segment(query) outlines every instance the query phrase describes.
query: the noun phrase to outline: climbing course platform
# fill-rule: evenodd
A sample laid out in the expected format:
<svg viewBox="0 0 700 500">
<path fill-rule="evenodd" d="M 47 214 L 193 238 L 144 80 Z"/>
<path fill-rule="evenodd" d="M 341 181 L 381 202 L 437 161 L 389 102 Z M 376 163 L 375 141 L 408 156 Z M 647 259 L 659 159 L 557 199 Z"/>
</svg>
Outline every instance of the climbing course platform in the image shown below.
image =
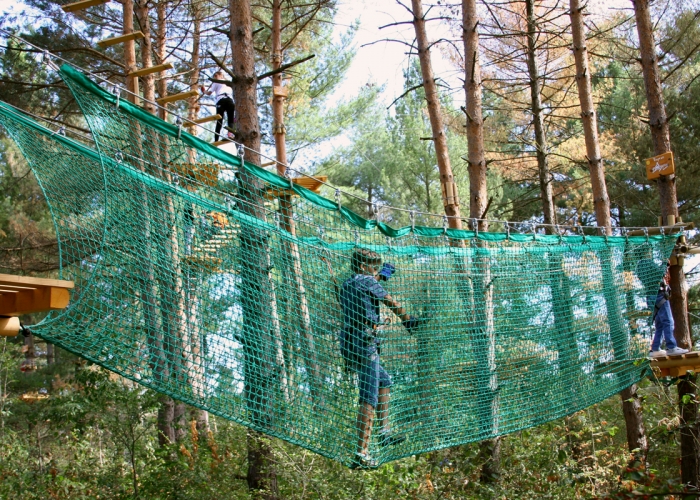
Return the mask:
<svg viewBox="0 0 700 500">
<path fill-rule="evenodd" d="M 658 377 L 680 377 L 684 376 L 690 371 L 697 373 L 700 372 L 700 352 L 693 351 L 682 355 L 672 356 L 656 357 L 652 359 L 650 364 L 653 371 Z"/>
<path fill-rule="evenodd" d="M 35 278 L 23 276 L 0 274 L 0 336 L 15 336 L 19 331 L 20 325 L 17 317 L 24 314 L 63 309 L 68 305 L 70 298 L 70 291 L 74 286 L 73 281 Z"/>
<path fill-rule="evenodd" d="M 73 140 L 41 126 L 30 118 L 0 103 L 0 123 L 19 147 L 42 186 L 55 223 L 63 274 L 76 283 L 70 307 L 31 327 L 37 335 L 136 382 L 194 406 L 350 465 L 357 447 L 358 380 L 341 355 L 338 342 L 345 323 L 335 287 L 352 277 L 354 252 L 372 250 L 397 270 L 382 286 L 422 323 L 410 333 L 398 321 L 388 322 L 375 332 L 381 340 L 381 362 L 393 380 L 387 425 L 407 439 L 395 446 L 382 447 L 377 432 L 371 438 L 370 453 L 380 464 L 403 457 L 518 431 L 576 412 L 619 392 L 648 374 L 649 322 L 647 300 L 661 276 L 682 229 L 655 235 L 544 234 L 525 224 L 493 223 L 490 232 L 450 229 L 442 217 L 395 210 L 387 220 L 367 219 L 343 204 L 344 198 L 328 199 L 315 192 L 324 180 L 294 182 L 230 154 L 112 93 L 113 85 L 101 86 L 68 65 L 59 72 L 82 110 L 95 142 Z"/>
</svg>

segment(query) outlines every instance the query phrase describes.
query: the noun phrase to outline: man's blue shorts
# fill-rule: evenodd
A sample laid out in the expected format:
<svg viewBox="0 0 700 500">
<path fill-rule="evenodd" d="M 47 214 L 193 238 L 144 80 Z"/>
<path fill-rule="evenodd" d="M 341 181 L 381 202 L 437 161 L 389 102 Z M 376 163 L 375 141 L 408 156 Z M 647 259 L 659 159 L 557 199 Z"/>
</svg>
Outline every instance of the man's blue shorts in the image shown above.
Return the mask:
<svg viewBox="0 0 700 500">
<path fill-rule="evenodd" d="M 376 350 L 376 345 L 363 342 L 364 346 L 357 343 L 353 343 L 344 332 L 341 336 L 341 354 L 346 361 L 348 368 L 358 374 L 359 396 L 360 402 L 367 403 L 374 407 L 377 407 L 379 389 L 389 387 L 393 384 L 389 375 L 381 365 L 379 360 L 379 356 Z"/>
</svg>

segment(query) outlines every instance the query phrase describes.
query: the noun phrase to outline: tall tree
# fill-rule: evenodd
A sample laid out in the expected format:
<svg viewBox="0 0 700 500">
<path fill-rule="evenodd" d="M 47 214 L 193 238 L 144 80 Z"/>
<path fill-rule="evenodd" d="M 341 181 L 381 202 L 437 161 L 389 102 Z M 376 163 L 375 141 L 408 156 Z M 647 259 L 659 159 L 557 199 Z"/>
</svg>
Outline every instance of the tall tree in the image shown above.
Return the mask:
<svg viewBox="0 0 700 500">
<path fill-rule="evenodd" d="M 650 0 L 632 0 L 634 8 L 649 116 L 649 125 L 651 133 L 654 155 L 658 155 L 671 151 L 669 123 L 665 107 L 650 11 Z M 696 401 L 695 375 L 686 375 L 678 385 L 678 393 L 681 417 L 681 476 L 683 483 L 698 486 L 700 477 L 700 446 L 697 422 L 698 408 Z M 693 343 L 689 326 L 687 306 L 687 293 L 683 268 L 677 261 L 670 267 L 671 305 L 675 325 L 674 336 L 681 347 L 692 349 Z M 678 218 L 678 205 L 674 175 L 660 177 L 656 182 L 660 198 L 661 212 L 664 223 Z"/>
<path fill-rule="evenodd" d="M 413 21 L 416 37 L 416 45 L 423 79 L 422 84 L 425 92 L 432 133 L 431 139 L 434 143 L 443 192 L 443 204 L 445 213 L 448 218 L 449 227 L 458 229 L 462 228 L 461 214 L 456 184 L 454 180 L 447 142 L 446 131 L 441 109 L 438 89 L 431 64 L 430 47 L 427 34 L 425 17 L 423 13 L 421 0 L 412 0 L 412 9 Z"/>
<path fill-rule="evenodd" d="M 596 114 L 594 107 L 583 13 L 584 8 L 579 0 L 570 0 L 570 14 L 574 56 L 576 65 L 576 79 L 586 146 L 587 158 L 594 201 L 594 207 L 597 225 L 604 228 L 607 234 L 611 234 L 610 203 L 606 185 L 604 168 L 599 141 Z M 645 457 L 648 448 L 640 401 L 637 392 L 637 385 L 634 384 L 620 393 L 626 425 L 628 446 L 631 451 Z M 606 298 L 609 314 L 619 311 L 616 297 Z"/>
<path fill-rule="evenodd" d="M 480 231 L 488 231 L 488 222 L 485 218 L 487 209 L 487 166 L 485 153 L 483 129 L 482 90 L 478 27 L 479 19 L 477 11 L 476 0 L 462 0 L 462 34 L 464 49 L 464 79 L 466 126 L 467 131 L 470 204 L 469 216 L 472 221 L 472 229 Z M 493 339 L 492 325 L 493 313 L 492 293 L 488 284 L 491 280 L 489 258 L 481 258 L 477 263 L 479 273 L 474 286 L 477 291 L 482 291 L 484 297 L 480 300 L 476 298 L 481 294 L 475 293 L 475 301 L 481 305 L 475 308 L 473 319 L 475 331 L 489 339 Z M 501 437 L 481 441 L 480 448 L 482 458 L 481 481 L 488 483 L 497 481 L 501 474 L 500 454 L 501 446 Z"/>
<path fill-rule="evenodd" d="M 255 70 L 255 51 L 253 43 L 252 14 L 249 0 L 229 0 L 230 22 L 230 38 L 232 50 L 232 89 L 239 116 L 237 138 L 245 149 L 245 160 L 254 164 L 260 164 L 259 154 L 261 142 L 257 100 L 258 79 Z M 257 237 L 251 233 L 240 243 L 250 249 L 252 257 L 242 264 L 241 277 L 243 320 L 244 325 L 243 342 L 246 353 L 244 363 L 246 392 L 249 406 L 255 424 L 260 427 L 266 425 L 268 418 L 264 398 L 270 389 L 267 385 L 268 376 L 264 374 L 265 362 L 256 351 L 256 330 L 267 323 L 261 316 L 271 309 L 263 307 L 265 313 L 260 311 L 259 298 L 254 296 L 256 290 L 263 294 L 269 288 L 268 277 L 263 274 L 265 249 Z M 249 488 L 255 496 L 269 500 L 279 498 L 276 472 L 269 442 L 259 431 L 249 430 L 247 435 L 248 457 L 248 467 L 247 480 Z M 242 194 L 241 210 L 258 218 L 264 219 L 263 201 L 260 197 L 261 187 L 257 179 L 242 169 L 239 174 Z"/>
</svg>

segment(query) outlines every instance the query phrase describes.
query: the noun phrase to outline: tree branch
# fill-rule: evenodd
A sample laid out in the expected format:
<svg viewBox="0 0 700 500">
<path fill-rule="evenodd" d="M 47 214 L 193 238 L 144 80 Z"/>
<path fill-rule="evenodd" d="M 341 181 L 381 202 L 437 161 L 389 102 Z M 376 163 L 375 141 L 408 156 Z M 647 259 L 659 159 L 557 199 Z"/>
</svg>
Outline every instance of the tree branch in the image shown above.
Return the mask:
<svg viewBox="0 0 700 500">
<path fill-rule="evenodd" d="M 263 79 L 285 71 L 290 68 L 301 63 L 309 60 L 315 57 L 315 53 L 305 57 L 280 66 L 280 67 L 274 70 L 269 71 L 258 76 L 257 79 L 258 81 Z"/>
</svg>

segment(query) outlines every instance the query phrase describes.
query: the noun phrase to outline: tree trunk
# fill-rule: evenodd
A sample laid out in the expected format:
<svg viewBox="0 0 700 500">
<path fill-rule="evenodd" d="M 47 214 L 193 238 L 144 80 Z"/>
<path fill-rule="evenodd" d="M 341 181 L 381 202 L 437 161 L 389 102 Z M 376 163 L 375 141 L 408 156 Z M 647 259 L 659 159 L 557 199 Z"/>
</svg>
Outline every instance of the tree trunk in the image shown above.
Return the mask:
<svg viewBox="0 0 700 500">
<path fill-rule="evenodd" d="M 476 9 L 476 0 L 463 0 L 462 4 L 463 16 L 463 33 L 465 70 L 466 116 L 468 151 L 468 160 L 470 191 L 470 219 L 481 219 L 485 214 L 487 202 L 487 187 L 486 164 L 483 135 L 482 91 L 479 51 L 478 16 Z M 479 221 L 478 230 L 483 231 L 489 230 L 487 221 Z"/>
<path fill-rule="evenodd" d="M 429 47 L 425 24 L 425 19 L 422 9 L 421 0 L 412 0 L 413 22 L 416 35 L 416 41 L 428 111 L 441 181 L 444 210 L 451 228 L 461 229 L 462 225 L 457 187 L 454 181 L 447 145 L 447 140 L 442 115 L 437 87 L 433 73 Z"/>
<path fill-rule="evenodd" d="M 167 12 L 168 0 L 159 0 L 156 5 L 156 12 L 157 18 L 155 44 L 154 44 L 156 64 L 162 64 L 165 62 L 167 50 L 166 44 L 167 38 Z M 160 72 L 156 81 L 156 90 L 160 98 L 167 96 L 167 80 L 164 72 Z M 166 120 L 166 115 L 164 107 L 158 108 L 158 115 L 161 119 Z"/>
<path fill-rule="evenodd" d="M 607 191 L 604 168 L 600 150 L 596 114 L 593 102 L 585 31 L 583 19 L 583 7 L 580 0 L 570 0 L 570 13 L 576 69 L 576 78 L 582 118 L 586 147 L 597 225 L 605 228 L 606 234 L 611 235 L 610 203 Z M 636 383 L 620 393 L 624 418 L 626 423 L 628 448 L 632 452 L 637 449 L 644 462 L 647 451 L 647 443 L 641 409 L 641 404 L 637 396 L 637 388 Z M 612 310 L 608 305 L 608 314 Z"/>
<path fill-rule="evenodd" d="M 160 405 L 158 410 L 157 419 L 158 437 L 159 445 L 162 447 L 175 442 L 175 432 L 172 424 L 174 420 L 175 401 L 171 398 L 163 394 L 159 394 L 158 399 Z"/>
<path fill-rule="evenodd" d="M 538 32 L 538 27 L 535 15 L 535 0 L 526 0 L 527 32 L 527 62 L 532 106 L 533 122 L 535 134 L 535 141 L 540 187 L 544 216 L 544 223 L 551 225 L 556 224 L 556 219 L 553 200 L 553 195 L 548 162 L 548 146 L 544 128 L 544 113 L 541 100 L 541 90 L 539 70 L 536 57 L 537 56 L 536 39 Z"/>
<path fill-rule="evenodd" d="M 23 348 L 24 354 L 24 359 L 20 365 L 20 370 L 23 372 L 28 372 L 36 370 L 36 352 L 34 338 L 33 334 L 29 334 L 24 337 L 24 344 Z"/>
<path fill-rule="evenodd" d="M 153 67 L 153 46 L 151 36 L 151 27 L 149 15 L 149 0 L 137 0 L 136 7 L 136 16 L 139 23 L 140 29 L 144 36 L 140 41 L 141 47 L 142 68 Z M 147 111 L 152 114 L 156 114 L 156 108 L 153 103 L 155 100 L 155 74 L 150 74 L 143 77 L 143 90 L 144 106 Z"/>
<path fill-rule="evenodd" d="M 479 20 L 476 7 L 476 0 L 462 0 L 462 19 L 465 71 L 465 82 L 464 86 L 466 98 L 465 108 L 468 149 L 468 160 L 470 195 L 470 218 L 477 221 L 471 225 L 473 230 L 488 231 L 488 221 L 484 220 L 487 203 L 487 173 L 483 134 L 482 89 L 479 53 L 479 35 L 477 29 Z M 479 307 L 475 307 L 474 326 L 476 335 L 487 340 L 486 345 L 481 341 L 482 352 L 492 353 L 490 347 L 495 341 L 492 328 L 493 322 L 492 293 L 489 284 L 491 280 L 488 257 L 478 262 L 479 278 L 474 287 L 480 298 L 482 292 L 484 314 L 480 315 Z M 480 476 L 481 483 L 490 483 L 497 482 L 500 476 L 500 459 L 501 439 L 498 437 L 480 442 L 480 454 L 483 464 Z M 491 371 L 491 385 L 496 387 L 495 371 Z M 497 401 L 494 397 L 491 410 L 496 410 Z"/>
<path fill-rule="evenodd" d="M 654 155 L 671 151 L 669 127 L 664 102 L 656 53 L 656 49 L 649 9 L 650 4 L 649 0 L 633 0 L 640 47 L 641 62 L 644 79 Z M 698 486 L 700 472 L 697 413 L 698 409 L 695 399 L 695 375 L 688 375 L 678 385 L 678 391 L 681 419 L 680 431 L 681 459 L 681 478 L 683 483 Z M 675 324 L 674 336 L 680 347 L 693 349 L 687 310 L 687 297 L 685 278 L 681 265 L 672 265 L 670 271 L 671 307 Z M 665 223 L 670 216 L 678 217 L 675 175 L 660 177 L 657 182 L 661 205 L 661 213 Z M 683 403 L 684 396 L 689 396 L 691 401 L 687 404 Z"/>
<path fill-rule="evenodd" d="M 610 204 L 606 184 L 603 162 L 601 155 L 598 136 L 597 122 L 592 93 L 585 31 L 582 12 L 584 8 L 581 4 L 581 0 L 570 0 L 570 12 L 573 40 L 574 55 L 576 67 L 576 76 L 587 155 L 592 188 L 597 225 L 606 228 L 610 227 Z"/>
<path fill-rule="evenodd" d="M 175 426 L 175 414 L 181 412 L 181 408 L 177 407 L 178 403 L 167 395 L 160 395 L 158 399 L 161 405 L 157 417 L 157 427 L 160 447 L 173 443 L 178 437 Z M 152 39 L 152 33 L 149 14 L 149 7 L 150 3 L 146 0 L 138 0 L 136 14 L 144 37 L 141 41 L 142 68 L 148 68 L 153 66 L 153 55 L 154 45 Z M 165 118 L 155 105 L 156 95 L 156 86 L 155 73 L 143 77 L 143 93 L 145 109 L 149 112 Z M 156 32 L 156 48 L 162 52 L 157 55 L 160 64 L 164 47 L 164 28 L 165 2 L 161 1 L 157 3 L 158 19 L 158 24 Z M 172 320 L 172 315 L 168 314 L 168 307 L 161 307 L 162 318 L 159 322 L 160 326 L 158 336 L 162 339 L 165 332 L 173 333 L 174 329 L 170 327 Z M 170 351 L 171 341 L 160 342 L 160 355 L 165 355 L 165 351 Z M 169 368 L 161 375 L 165 377 L 173 376 L 172 363 L 165 363 Z M 158 83 L 165 81 L 160 73 Z M 160 175 L 160 172 L 150 172 L 154 175 Z M 156 295 L 155 289 L 151 291 Z M 162 303 L 169 302 L 160 300 Z"/>
<path fill-rule="evenodd" d="M 133 0 L 123 0 L 123 34 L 129 34 L 133 32 L 133 27 L 134 9 Z M 126 71 L 127 74 L 137 69 L 136 62 L 135 42 L 131 40 L 124 43 L 124 56 Z M 134 104 L 138 104 L 138 77 L 126 77 L 126 89 L 133 94 L 128 97 Z"/>
<path fill-rule="evenodd" d="M 201 322 L 199 317 L 200 313 L 200 299 L 191 293 L 189 299 L 190 308 L 188 312 L 191 328 L 191 346 L 193 354 L 192 364 L 195 372 L 193 378 L 193 389 L 196 395 L 203 395 L 205 382 L 204 378 L 205 340 L 199 326 Z M 202 5 L 199 0 L 194 0 L 189 4 L 192 18 L 192 46 L 190 62 L 190 91 L 198 91 L 200 77 L 200 67 L 201 27 L 203 12 Z M 193 408 L 198 432 L 209 433 L 209 416 L 207 411 L 197 408 Z M 199 96 L 194 96 L 187 99 L 188 111 L 188 118 L 190 122 L 197 119 L 200 109 Z M 188 164 L 196 164 L 196 152 L 192 148 L 189 152 Z M 192 233 L 185 236 L 185 241 L 189 240 L 189 244 L 193 245 L 194 227 L 184 229 Z M 186 291 L 190 294 L 190 280 L 195 278 L 187 277 Z M 196 127 L 192 125 L 189 129 L 190 133 L 196 134 Z M 190 252 L 191 248 L 184 251 Z"/>
<path fill-rule="evenodd" d="M 47 365 L 50 365 L 55 363 L 55 345 L 49 342 L 46 342 L 47 356 Z"/>
<path fill-rule="evenodd" d="M 274 365 L 274 357 L 265 352 L 265 338 L 266 332 L 262 331 L 269 322 L 265 317 L 271 309 L 260 304 L 260 296 L 252 298 L 253 290 L 257 290 L 259 295 L 269 289 L 268 277 L 264 268 L 266 248 L 262 238 L 256 238 L 254 234 L 244 235 L 248 230 L 241 228 L 241 245 L 248 250 L 248 257 L 241 262 L 241 298 L 243 313 L 243 328 L 242 341 L 244 352 L 245 393 L 252 420 L 258 428 L 271 424 L 268 400 L 274 382 L 271 378 L 270 367 Z M 239 121 L 237 138 L 247 149 L 245 155 L 247 161 L 259 165 L 260 133 L 256 91 L 257 85 L 252 29 L 252 14 L 249 0 L 229 0 L 230 22 L 230 37 L 232 52 L 232 70 L 235 75 L 231 85 L 238 112 Z M 272 500 L 279 498 L 276 473 L 272 453 L 267 440 L 257 431 L 249 430 L 248 435 L 248 467 L 247 480 L 249 488 L 254 497 Z M 260 197 L 260 182 L 241 168 L 239 187 L 242 211 L 261 219 L 265 218 Z"/>
</svg>

